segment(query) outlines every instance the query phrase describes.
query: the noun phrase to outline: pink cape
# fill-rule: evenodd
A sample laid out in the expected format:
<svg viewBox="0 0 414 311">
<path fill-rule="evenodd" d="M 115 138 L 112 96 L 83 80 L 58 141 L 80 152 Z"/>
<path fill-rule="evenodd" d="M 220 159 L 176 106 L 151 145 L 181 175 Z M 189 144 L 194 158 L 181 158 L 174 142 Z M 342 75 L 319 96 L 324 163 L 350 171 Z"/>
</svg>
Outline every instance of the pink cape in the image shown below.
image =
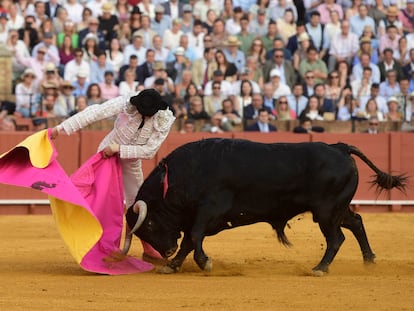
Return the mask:
<svg viewBox="0 0 414 311">
<path fill-rule="evenodd" d="M 120 245 L 124 218 L 122 175 L 119 158 L 114 156 L 103 160 L 101 153 L 97 153 L 87 161 L 69 178 L 56 159 L 57 155 L 56 149 L 49 137 L 49 130 L 44 130 L 30 136 L 6 153 L 0 156 L 0 183 L 33 188 L 48 194 L 52 211 L 59 231 L 71 254 L 83 269 L 92 272 L 114 275 L 135 273 L 148 271 L 153 269 L 153 265 L 129 256 L 121 255 Z"/>
</svg>

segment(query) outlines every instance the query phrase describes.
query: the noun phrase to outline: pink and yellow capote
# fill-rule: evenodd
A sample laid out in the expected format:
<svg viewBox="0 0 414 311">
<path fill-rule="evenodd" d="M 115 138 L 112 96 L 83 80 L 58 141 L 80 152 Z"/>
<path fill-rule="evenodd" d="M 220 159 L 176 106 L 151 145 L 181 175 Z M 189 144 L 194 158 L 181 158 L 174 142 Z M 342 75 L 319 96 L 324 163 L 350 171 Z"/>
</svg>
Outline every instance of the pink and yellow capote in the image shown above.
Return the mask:
<svg viewBox="0 0 414 311">
<path fill-rule="evenodd" d="M 0 183 L 32 188 L 37 189 L 48 194 L 51 208 L 60 235 L 77 263 L 85 270 L 97 273 L 114 275 L 135 273 L 148 271 L 154 269 L 151 264 L 121 253 L 120 246 L 124 220 L 124 209 L 121 165 L 117 156 L 104 159 L 100 153 L 95 154 L 88 160 L 69 178 L 57 160 L 57 152 L 51 139 L 49 129 L 37 132 L 30 136 L 10 150 L 0 156 Z"/>
</svg>

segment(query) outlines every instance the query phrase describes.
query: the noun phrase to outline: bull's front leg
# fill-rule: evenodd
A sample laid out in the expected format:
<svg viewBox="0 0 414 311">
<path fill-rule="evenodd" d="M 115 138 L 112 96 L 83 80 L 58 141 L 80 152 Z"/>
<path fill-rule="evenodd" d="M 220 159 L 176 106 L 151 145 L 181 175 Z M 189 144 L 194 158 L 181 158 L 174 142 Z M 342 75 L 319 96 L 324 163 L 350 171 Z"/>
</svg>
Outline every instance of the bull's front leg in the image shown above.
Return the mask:
<svg viewBox="0 0 414 311">
<path fill-rule="evenodd" d="M 205 253 L 202 246 L 204 238 L 204 231 L 199 228 L 198 228 L 197 232 L 193 230 L 192 235 L 192 240 L 194 248 L 194 259 L 197 264 L 199 268 L 209 273 L 212 269 L 212 262 L 211 260 Z"/>
<path fill-rule="evenodd" d="M 191 239 L 191 235 L 188 233 L 184 233 L 183 239 L 181 243 L 180 242 L 180 246 L 179 250 L 174 258 L 167 264 L 163 267 L 158 270 L 158 273 L 169 274 L 178 272 L 188 254 L 194 249 L 192 240 Z"/>
</svg>

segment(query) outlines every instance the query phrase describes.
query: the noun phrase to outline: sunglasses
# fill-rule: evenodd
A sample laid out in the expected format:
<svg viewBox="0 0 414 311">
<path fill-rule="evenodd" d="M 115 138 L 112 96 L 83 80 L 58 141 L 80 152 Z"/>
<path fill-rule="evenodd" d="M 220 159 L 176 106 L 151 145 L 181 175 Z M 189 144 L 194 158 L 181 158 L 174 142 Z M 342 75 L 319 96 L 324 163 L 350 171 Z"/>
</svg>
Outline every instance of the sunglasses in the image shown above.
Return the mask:
<svg viewBox="0 0 414 311">
<path fill-rule="evenodd" d="M 213 89 L 222 89 L 219 87 L 213 87 Z"/>
<path fill-rule="evenodd" d="M 283 55 L 276 55 L 273 57 L 278 58 L 283 58 Z"/>
<path fill-rule="evenodd" d="M 280 104 L 287 104 L 289 102 L 285 101 L 279 101 Z"/>
<path fill-rule="evenodd" d="M 379 126 L 378 125 L 380 124 L 378 123 L 370 122 L 369 125 Z"/>
</svg>

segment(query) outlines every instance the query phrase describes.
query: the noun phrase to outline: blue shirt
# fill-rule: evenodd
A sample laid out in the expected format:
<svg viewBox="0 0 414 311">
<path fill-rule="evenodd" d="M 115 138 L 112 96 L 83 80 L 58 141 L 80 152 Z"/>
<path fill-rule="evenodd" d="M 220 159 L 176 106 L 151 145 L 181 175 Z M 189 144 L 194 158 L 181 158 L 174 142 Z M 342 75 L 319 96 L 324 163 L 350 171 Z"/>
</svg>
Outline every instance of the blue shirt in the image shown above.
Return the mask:
<svg viewBox="0 0 414 311">
<path fill-rule="evenodd" d="M 227 49 L 224 49 L 224 53 L 228 62 L 230 62 L 234 63 L 237 68 L 239 72 L 245 67 L 245 56 L 243 52 L 239 50 L 237 50 L 237 53 L 235 57 L 232 56 Z"/>
<path fill-rule="evenodd" d="M 151 29 L 157 32 L 157 34 L 163 37 L 164 34 L 167 29 L 171 29 L 172 25 L 172 21 L 170 16 L 164 14 L 162 18 L 158 23 L 155 19 L 151 20 Z"/>
<path fill-rule="evenodd" d="M 105 81 L 104 76 L 104 75 L 106 71 L 110 71 L 114 72 L 114 68 L 112 64 L 108 62 L 106 62 L 105 67 L 101 67 L 99 66 L 97 61 L 95 61 L 91 63 L 90 68 L 90 83 L 102 83 Z"/>
<path fill-rule="evenodd" d="M 367 16 L 363 19 L 361 19 L 359 15 L 355 15 L 350 18 L 350 31 L 354 33 L 359 37 L 362 35 L 364 27 L 367 25 L 371 26 L 371 29 L 374 30 L 376 29 L 375 23 L 373 19 L 369 16 Z"/>
</svg>

